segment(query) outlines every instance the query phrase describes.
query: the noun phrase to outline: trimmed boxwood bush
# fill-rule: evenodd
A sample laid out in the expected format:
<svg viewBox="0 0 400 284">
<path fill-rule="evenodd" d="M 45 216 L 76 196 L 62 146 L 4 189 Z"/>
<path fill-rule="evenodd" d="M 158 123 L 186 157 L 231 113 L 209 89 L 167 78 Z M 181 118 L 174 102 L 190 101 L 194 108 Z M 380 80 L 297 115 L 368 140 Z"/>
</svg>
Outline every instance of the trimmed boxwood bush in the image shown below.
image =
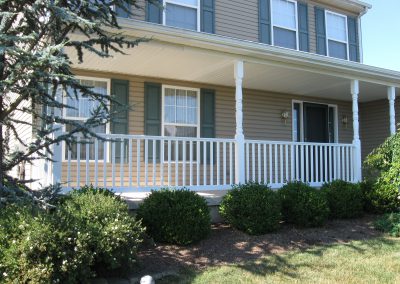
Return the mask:
<svg viewBox="0 0 400 284">
<path fill-rule="evenodd" d="M 153 191 L 143 202 L 139 207 L 137 213 L 138 218 L 142 219 L 143 224 L 146 228 L 148 233 L 155 241 L 182 245 L 186 245 L 197 242 L 207 237 L 211 229 L 211 220 L 209 208 L 205 199 L 194 192 L 185 189 L 173 190 L 164 189 L 159 191 Z"/>
<path fill-rule="evenodd" d="M 297 182 L 290 182 L 284 186 L 278 191 L 282 202 L 282 211 L 284 219 L 286 222 L 305 227 L 313 227 L 322 226 L 326 221 L 329 216 L 329 206 L 325 194 L 320 190 L 312 187 L 304 183 L 296 181 Z"/>
<path fill-rule="evenodd" d="M 400 237 L 400 213 L 391 213 L 385 215 L 376 221 L 374 225 L 376 229 L 389 234 L 390 235 L 394 237 Z"/>
<path fill-rule="evenodd" d="M 256 183 L 250 183 L 236 186 L 225 195 L 220 205 L 219 212 L 224 219 L 234 227 L 251 235 L 259 235 L 275 231 L 278 229 L 281 218 L 281 203 L 278 193 L 270 189 L 267 185 L 263 185 Z"/>
<path fill-rule="evenodd" d="M 330 210 L 330 216 L 333 218 L 353 218 L 361 216 L 363 213 L 363 196 L 361 190 L 360 185 L 340 180 L 336 180 L 330 183 L 326 183 L 322 186 L 321 190 L 326 194 Z"/>
<path fill-rule="evenodd" d="M 364 202 L 364 210 L 369 213 L 380 214 L 398 211 L 400 206 L 400 199 L 398 186 L 394 184 L 385 181 L 380 179 L 375 181 L 368 180 L 361 183 L 360 184 Z"/>
<path fill-rule="evenodd" d="M 91 188 L 87 190 L 74 191 L 61 200 L 56 209 L 50 211 L 42 210 L 29 201 L 25 204 L 9 204 L 0 209 L 0 283 L 86 283 L 92 276 L 108 274 L 120 274 L 127 270 L 131 269 L 136 262 L 136 251 L 142 239 L 143 227 L 129 213 L 127 205 L 121 200 L 107 191 Z"/>
</svg>

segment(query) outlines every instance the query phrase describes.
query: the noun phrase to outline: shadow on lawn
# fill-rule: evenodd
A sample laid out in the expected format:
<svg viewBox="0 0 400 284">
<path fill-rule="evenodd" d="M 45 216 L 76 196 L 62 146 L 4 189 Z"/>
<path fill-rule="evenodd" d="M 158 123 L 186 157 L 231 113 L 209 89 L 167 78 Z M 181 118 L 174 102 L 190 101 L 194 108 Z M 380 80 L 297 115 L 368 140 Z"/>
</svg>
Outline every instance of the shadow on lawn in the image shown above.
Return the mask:
<svg viewBox="0 0 400 284">
<path fill-rule="evenodd" d="M 282 227 L 279 232 L 260 236 L 249 236 L 222 224 L 214 226 L 209 238 L 197 244 L 186 247 L 163 245 L 141 251 L 140 256 L 140 269 L 134 273 L 141 275 L 169 271 L 178 271 L 185 270 L 188 281 L 183 282 L 190 282 L 191 274 L 195 275 L 194 271 L 202 270 L 210 267 L 222 265 L 234 265 L 257 275 L 265 275 L 279 271 L 285 273 L 290 277 L 295 277 L 297 268 L 291 266 L 287 259 L 280 256 L 282 253 L 294 250 L 298 250 L 320 256 L 328 247 L 340 244 L 344 244 L 362 254 L 364 249 L 350 244 L 351 241 L 360 240 L 367 240 L 379 237 L 381 234 L 373 229 L 372 222 L 377 216 L 367 216 L 356 220 L 340 220 L 330 221 L 325 227 L 321 228 L 298 229 L 287 225 Z M 256 261 L 265 256 L 269 257 L 269 261 Z"/>
</svg>

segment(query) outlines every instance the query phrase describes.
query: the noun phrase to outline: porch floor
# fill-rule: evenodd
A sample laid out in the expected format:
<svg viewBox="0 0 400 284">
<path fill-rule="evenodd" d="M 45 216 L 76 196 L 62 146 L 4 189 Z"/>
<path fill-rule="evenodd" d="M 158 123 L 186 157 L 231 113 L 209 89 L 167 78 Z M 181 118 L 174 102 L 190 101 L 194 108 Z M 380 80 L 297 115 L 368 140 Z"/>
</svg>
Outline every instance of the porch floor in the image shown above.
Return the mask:
<svg viewBox="0 0 400 284">
<path fill-rule="evenodd" d="M 151 194 L 151 192 L 128 192 L 126 193 L 121 193 L 120 195 L 128 204 L 130 210 L 136 210 L 138 207 L 143 201 L 143 200 Z M 229 191 L 227 190 L 206 190 L 202 191 L 197 191 L 196 193 L 205 198 L 207 202 L 210 207 L 214 206 L 218 206 L 222 200 L 223 196 Z"/>
</svg>

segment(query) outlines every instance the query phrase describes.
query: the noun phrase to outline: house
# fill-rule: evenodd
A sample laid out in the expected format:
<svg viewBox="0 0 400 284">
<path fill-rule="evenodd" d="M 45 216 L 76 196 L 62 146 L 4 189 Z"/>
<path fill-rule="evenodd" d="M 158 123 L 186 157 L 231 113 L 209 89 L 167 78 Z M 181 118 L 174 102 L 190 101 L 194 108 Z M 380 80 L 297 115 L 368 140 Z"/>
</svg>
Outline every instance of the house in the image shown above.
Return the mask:
<svg viewBox="0 0 400 284">
<path fill-rule="evenodd" d="M 124 55 L 116 54 L 113 58 L 99 60 L 96 55 L 86 54 L 84 63 L 75 65 L 74 71 L 81 80 L 102 92 L 112 94 L 123 104 L 133 106 L 127 111 L 111 106 L 118 113 L 108 126 L 99 127 L 98 132 L 113 140 L 106 142 L 94 139 L 91 144 L 78 144 L 70 150 L 63 145 L 55 145 L 55 163 L 38 165 L 31 171 L 49 183 L 60 182 L 67 189 L 90 183 L 123 192 L 146 191 L 163 187 L 187 187 L 193 190 L 229 189 L 232 184 L 253 181 L 267 183 L 276 189 L 289 180 L 302 180 L 316 187 L 335 178 L 355 182 L 362 180 L 362 160 L 375 147 L 396 131 L 395 102 L 395 94 L 400 85 L 400 73 L 363 64 L 362 35 L 361 25 L 362 17 L 372 6 L 357 0 L 231 0 L 164 0 L 160 2 L 165 9 L 141 1 L 143 9 L 134 11 L 133 17 L 121 12 L 119 21 L 125 35 L 134 38 L 146 37 L 152 39 Z M 83 98 L 76 101 L 64 98 L 67 102 L 75 105 L 78 110 L 65 110 L 64 115 L 77 120 L 85 119 L 93 102 Z"/>
</svg>

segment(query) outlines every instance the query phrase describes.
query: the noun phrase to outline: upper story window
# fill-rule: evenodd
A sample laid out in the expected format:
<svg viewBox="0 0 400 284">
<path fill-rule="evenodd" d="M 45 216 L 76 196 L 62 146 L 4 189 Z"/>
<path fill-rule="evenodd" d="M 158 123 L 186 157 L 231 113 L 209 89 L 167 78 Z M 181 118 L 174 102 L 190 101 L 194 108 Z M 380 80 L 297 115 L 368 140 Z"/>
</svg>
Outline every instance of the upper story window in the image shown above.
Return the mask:
<svg viewBox="0 0 400 284">
<path fill-rule="evenodd" d="M 200 0 L 164 0 L 164 6 L 165 8 L 163 12 L 163 21 L 164 25 L 199 31 L 200 29 Z"/>
<path fill-rule="evenodd" d="M 334 12 L 326 11 L 326 30 L 327 46 L 328 56 L 348 60 L 348 44 L 347 17 L 343 15 Z"/>
<path fill-rule="evenodd" d="M 273 26 L 272 41 L 274 45 L 294 49 L 298 49 L 298 37 L 297 6 L 297 2 L 290 0 L 272 0 L 272 6 L 271 4 L 272 14 L 272 20 Z"/>
</svg>

